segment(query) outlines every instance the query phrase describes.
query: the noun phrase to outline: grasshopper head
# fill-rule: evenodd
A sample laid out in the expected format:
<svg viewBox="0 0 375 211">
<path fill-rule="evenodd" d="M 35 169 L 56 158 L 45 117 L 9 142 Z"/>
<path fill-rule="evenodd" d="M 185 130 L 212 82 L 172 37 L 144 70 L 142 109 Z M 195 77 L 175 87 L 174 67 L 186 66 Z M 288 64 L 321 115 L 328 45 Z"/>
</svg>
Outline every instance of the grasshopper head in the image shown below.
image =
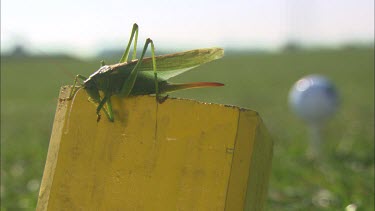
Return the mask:
<svg viewBox="0 0 375 211">
<path fill-rule="evenodd" d="M 83 89 L 85 89 L 90 98 L 95 102 L 99 103 L 100 102 L 100 98 L 99 91 L 95 83 L 95 81 L 91 80 L 90 81 L 86 81 L 83 87 Z"/>
</svg>

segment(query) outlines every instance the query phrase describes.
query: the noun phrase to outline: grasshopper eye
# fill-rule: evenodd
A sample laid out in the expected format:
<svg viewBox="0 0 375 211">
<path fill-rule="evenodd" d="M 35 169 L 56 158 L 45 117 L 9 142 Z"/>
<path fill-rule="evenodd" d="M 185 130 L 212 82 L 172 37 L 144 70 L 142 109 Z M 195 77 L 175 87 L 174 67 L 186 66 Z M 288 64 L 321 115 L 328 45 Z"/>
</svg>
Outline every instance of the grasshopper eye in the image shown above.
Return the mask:
<svg viewBox="0 0 375 211">
<path fill-rule="evenodd" d="M 86 89 L 97 89 L 97 85 L 94 80 L 90 79 L 92 80 L 85 81 L 83 88 Z"/>
<path fill-rule="evenodd" d="M 99 91 L 95 85 L 90 84 L 88 87 L 87 85 L 85 89 L 91 99 L 92 99 L 96 102 L 100 102 L 100 100 Z"/>
</svg>

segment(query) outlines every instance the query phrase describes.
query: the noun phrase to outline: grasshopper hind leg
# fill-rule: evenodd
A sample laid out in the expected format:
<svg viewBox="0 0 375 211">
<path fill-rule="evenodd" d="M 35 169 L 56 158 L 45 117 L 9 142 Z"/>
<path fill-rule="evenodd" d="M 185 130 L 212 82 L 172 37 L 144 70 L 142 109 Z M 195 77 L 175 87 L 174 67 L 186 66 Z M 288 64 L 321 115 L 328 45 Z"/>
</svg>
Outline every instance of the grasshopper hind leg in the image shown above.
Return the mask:
<svg viewBox="0 0 375 211">
<path fill-rule="evenodd" d="M 161 104 L 162 103 L 168 98 L 168 95 L 164 96 L 161 96 L 159 90 L 158 82 L 157 71 L 155 55 L 155 51 L 154 44 L 151 40 L 151 51 L 153 67 L 154 76 L 155 86 L 155 90 L 156 98 L 157 102 Z"/>
<path fill-rule="evenodd" d="M 137 24 L 135 23 L 134 22 L 133 26 L 129 41 L 125 51 L 122 56 L 119 62 L 120 63 L 126 62 L 128 59 L 129 54 L 130 50 L 130 47 L 134 38 L 134 47 L 133 52 L 132 59 L 135 59 L 136 55 L 137 44 L 138 36 L 138 32 L 139 28 Z"/>
<path fill-rule="evenodd" d="M 159 91 L 157 75 L 156 63 L 155 54 L 155 49 L 153 41 L 149 38 L 148 38 L 145 43 L 141 56 L 137 63 L 131 72 L 130 75 L 124 83 L 120 91 L 120 96 L 125 97 L 126 97 L 130 94 L 132 89 L 133 89 L 137 76 L 139 67 L 141 64 L 147 50 L 149 43 L 151 46 L 151 50 L 153 67 L 155 82 L 155 88 L 156 100 L 160 103 L 165 101 L 166 97 L 160 97 L 159 95 Z M 121 59 L 120 58 L 120 63 L 128 61 L 127 60 L 129 55 L 130 47 L 134 38 L 134 48 L 133 52 L 132 59 L 136 59 L 136 54 L 138 35 L 139 28 L 137 24 L 134 24 L 132 30 L 128 44 L 124 53 Z"/>
<path fill-rule="evenodd" d="M 147 50 L 149 44 L 151 44 L 152 57 L 153 61 L 153 66 L 155 78 L 155 86 L 157 95 L 157 97 L 159 92 L 158 89 L 158 84 L 156 72 L 156 65 L 154 52 L 153 41 L 149 38 L 148 38 L 145 43 L 141 56 L 136 64 L 130 73 L 129 77 L 126 79 L 121 88 L 119 94 L 122 97 L 128 97 L 130 94 L 134 86 L 138 73 L 139 68 L 141 64 Z"/>
<path fill-rule="evenodd" d="M 164 103 L 167 99 L 168 99 L 169 95 L 166 95 L 162 96 L 164 95 L 160 95 L 155 98 L 157 98 L 157 102 L 160 104 Z"/>
</svg>

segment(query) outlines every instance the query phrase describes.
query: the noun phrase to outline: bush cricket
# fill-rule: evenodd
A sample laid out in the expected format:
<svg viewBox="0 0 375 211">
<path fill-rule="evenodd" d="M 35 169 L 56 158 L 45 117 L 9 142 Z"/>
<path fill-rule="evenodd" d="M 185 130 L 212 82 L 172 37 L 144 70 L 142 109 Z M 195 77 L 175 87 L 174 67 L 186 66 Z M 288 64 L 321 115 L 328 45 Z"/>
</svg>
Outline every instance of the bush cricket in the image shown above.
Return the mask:
<svg viewBox="0 0 375 211">
<path fill-rule="evenodd" d="M 89 96 L 89 101 L 97 105 L 96 112 L 98 122 L 101 118 L 100 111 L 103 110 L 109 120 L 113 122 L 114 118 L 111 101 L 111 96 L 116 95 L 120 97 L 125 97 L 137 95 L 141 95 L 156 94 L 156 100 L 161 104 L 166 98 L 159 95 L 179 90 L 193 88 L 222 86 L 225 84 L 213 82 L 205 82 L 185 83 L 179 84 L 167 82 L 168 79 L 185 72 L 200 65 L 223 57 L 224 50 L 220 48 L 211 48 L 199 49 L 159 56 L 155 56 L 155 50 L 153 41 L 150 38 L 146 39 L 140 58 L 136 60 L 136 54 L 138 35 L 138 25 L 134 23 L 131 33 L 129 41 L 121 59 L 118 64 L 107 65 L 102 61 L 101 67 L 95 72 L 88 77 L 77 75 L 74 81 L 73 87 L 67 99 L 72 100 L 79 89 L 84 89 Z M 144 58 L 146 52 L 149 45 L 151 45 L 151 57 Z M 128 62 L 130 48 L 134 39 L 132 59 Z"/>
</svg>

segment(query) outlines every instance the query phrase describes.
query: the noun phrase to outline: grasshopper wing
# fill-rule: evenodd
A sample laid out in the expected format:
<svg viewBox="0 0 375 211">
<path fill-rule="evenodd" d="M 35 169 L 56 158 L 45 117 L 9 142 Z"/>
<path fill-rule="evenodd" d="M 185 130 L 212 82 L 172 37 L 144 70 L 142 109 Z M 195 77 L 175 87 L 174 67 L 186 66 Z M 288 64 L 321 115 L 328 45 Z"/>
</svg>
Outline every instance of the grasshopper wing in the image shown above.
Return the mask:
<svg viewBox="0 0 375 211">
<path fill-rule="evenodd" d="M 206 48 L 204 49 L 199 49 L 193 50 L 177 53 L 158 56 L 155 57 L 156 61 L 156 66 L 158 74 L 158 78 L 162 80 L 168 80 L 168 79 L 183 73 L 198 66 L 203 64 L 223 57 L 225 51 L 221 48 Z M 143 59 L 141 65 L 138 70 L 139 71 L 147 75 L 153 76 L 153 71 L 152 58 L 148 57 Z M 129 63 L 116 64 L 121 68 L 125 68 L 129 71 L 133 69 L 136 64 L 138 60 L 134 60 Z"/>
</svg>

